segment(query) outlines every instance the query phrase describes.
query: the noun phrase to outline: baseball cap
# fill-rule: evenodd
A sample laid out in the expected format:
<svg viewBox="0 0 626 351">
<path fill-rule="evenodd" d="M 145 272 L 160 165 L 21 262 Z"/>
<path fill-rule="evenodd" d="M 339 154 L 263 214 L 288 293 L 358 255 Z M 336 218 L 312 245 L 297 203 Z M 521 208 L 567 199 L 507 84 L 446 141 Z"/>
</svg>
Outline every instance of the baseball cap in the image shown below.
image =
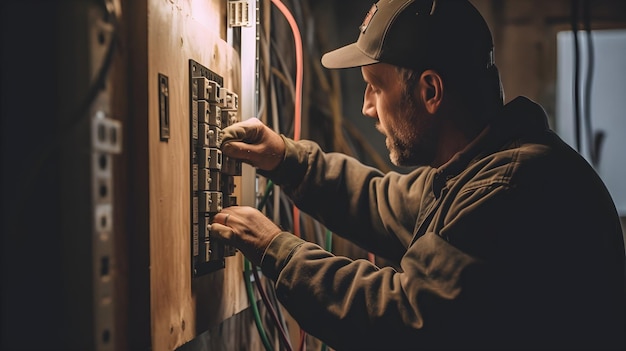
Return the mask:
<svg viewBox="0 0 626 351">
<path fill-rule="evenodd" d="M 360 34 L 356 42 L 327 53 L 321 58 L 323 66 L 330 69 L 358 67 L 382 62 L 409 68 L 448 68 L 485 70 L 494 65 L 493 42 L 490 29 L 479 11 L 468 0 L 380 0 L 371 7 L 359 28 Z"/>
</svg>

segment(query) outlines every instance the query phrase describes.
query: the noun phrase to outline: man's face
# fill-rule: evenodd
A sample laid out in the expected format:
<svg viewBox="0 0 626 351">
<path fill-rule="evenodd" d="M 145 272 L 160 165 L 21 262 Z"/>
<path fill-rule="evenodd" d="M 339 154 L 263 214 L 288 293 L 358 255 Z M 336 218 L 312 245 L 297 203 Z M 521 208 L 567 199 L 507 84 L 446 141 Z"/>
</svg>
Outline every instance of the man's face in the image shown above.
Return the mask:
<svg viewBox="0 0 626 351">
<path fill-rule="evenodd" d="M 440 126 L 434 117 L 426 113 L 422 102 L 415 90 L 406 91 L 401 76 L 395 67 L 388 64 L 381 63 L 362 67 L 362 74 L 367 85 L 364 96 L 363 111 L 364 115 L 377 119 L 376 128 L 386 136 L 386 145 L 390 153 L 391 162 L 398 166 L 412 166 L 429 164 L 434 160 L 438 135 Z"/>
</svg>

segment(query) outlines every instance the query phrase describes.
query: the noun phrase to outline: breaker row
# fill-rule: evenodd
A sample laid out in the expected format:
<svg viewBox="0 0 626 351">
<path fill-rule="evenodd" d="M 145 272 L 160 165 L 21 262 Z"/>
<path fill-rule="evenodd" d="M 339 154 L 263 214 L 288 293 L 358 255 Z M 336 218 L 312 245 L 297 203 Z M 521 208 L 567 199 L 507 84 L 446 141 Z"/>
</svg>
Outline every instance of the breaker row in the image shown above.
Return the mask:
<svg viewBox="0 0 626 351">
<path fill-rule="evenodd" d="M 204 77 L 192 77 L 191 107 L 192 159 L 192 231 L 194 266 L 194 272 L 196 276 L 219 267 L 215 263 L 223 263 L 224 257 L 234 255 L 235 250 L 211 239 L 211 234 L 208 228 L 213 216 L 228 206 L 237 205 L 237 199 L 234 195 L 235 185 L 235 177 L 241 176 L 241 162 L 230 158 L 222 154 L 220 149 L 222 141 L 222 129 L 238 121 L 237 115 L 238 105 L 238 95 L 222 86 L 217 81 Z"/>
</svg>

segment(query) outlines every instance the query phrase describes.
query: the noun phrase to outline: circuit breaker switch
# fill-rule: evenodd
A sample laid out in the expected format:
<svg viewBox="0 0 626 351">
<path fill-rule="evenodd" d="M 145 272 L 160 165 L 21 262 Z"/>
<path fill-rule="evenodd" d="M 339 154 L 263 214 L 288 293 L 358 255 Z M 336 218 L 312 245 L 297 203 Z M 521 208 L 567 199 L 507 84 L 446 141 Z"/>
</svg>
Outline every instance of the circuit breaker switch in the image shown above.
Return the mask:
<svg viewBox="0 0 626 351">
<path fill-rule="evenodd" d="M 220 128 L 215 126 L 211 126 L 203 123 L 200 127 L 200 131 L 202 138 L 203 146 L 210 148 L 218 148 L 221 146 L 222 138 L 223 134 Z"/>
<path fill-rule="evenodd" d="M 205 217 L 204 220 L 203 236 L 203 237 L 208 239 L 211 226 L 211 217 Z"/>
<path fill-rule="evenodd" d="M 242 174 L 242 166 L 241 161 L 227 156 L 224 156 L 221 167 L 223 173 L 227 175 L 237 176 L 241 176 Z"/>
<path fill-rule="evenodd" d="M 232 125 L 238 122 L 239 120 L 237 116 L 237 112 L 236 111 L 222 110 L 222 120 L 225 127 Z"/>
<path fill-rule="evenodd" d="M 193 79 L 197 82 L 198 96 L 198 100 L 205 100 L 212 103 L 217 104 L 223 104 L 223 98 L 221 90 L 221 86 L 216 82 L 208 79 L 204 77 L 197 77 Z"/>
<path fill-rule="evenodd" d="M 234 111 L 238 110 L 239 103 L 237 94 L 229 90 L 225 90 L 225 93 L 223 94 L 224 98 L 224 105 L 223 109 L 225 110 L 229 110 Z"/>
<path fill-rule="evenodd" d="M 214 148 L 201 148 L 200 151 L 200 167 L 202 168 L 220 170 L 222 167 L 222 155 L 221 150 Z"/>
<path fill-rule="evenodd" d="M 222 191 L 226 193 L 226 194 L 230 194 L 234 193 L 235 187 L 235 183 L 234 178 L 233 176 L 224 174 L 222 178 L 222 186 L 221 184 Z"/>
<path fill-rule="evenodd" d="M 199 211 L 205 213 L 217 213 L 221 211 L 223 207 L 223 201 L 222 196 L 223 196 L 222 192 L 209 192 L 205 191 L 200 193 L 200 206 Z"/>
<path fill-rule="evenodd" d="M 200 119 L 200 122 L 204 122 L 206 124 L 214 126 L 221 127 L 222 125 L 222 109 L 217 105 L 209 103 L 208 101 L 201 100 L 197 102 Z"/>
<path fill-rule="evenodd" d="M 220 191 L 220 182 L 221 174 L 219 170 L 203 169 L 201 173 L 201 179 L 199 182 L 200 190 L 205 191 Z"/>
<path fill-rule="evenodd" d="M 210 247 L 210 243 L 209 241 L 205 241 L 204 244 L 205 262 L 209 262 L 210 261 L 212 252 Z"/>
</svg>

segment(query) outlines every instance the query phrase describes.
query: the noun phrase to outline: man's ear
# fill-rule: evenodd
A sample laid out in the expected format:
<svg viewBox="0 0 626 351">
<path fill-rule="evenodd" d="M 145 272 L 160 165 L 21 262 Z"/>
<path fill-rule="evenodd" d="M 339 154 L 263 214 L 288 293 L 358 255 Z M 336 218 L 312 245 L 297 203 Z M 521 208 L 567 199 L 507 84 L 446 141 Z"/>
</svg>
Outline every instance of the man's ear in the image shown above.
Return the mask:
<svg viewBox="0 0 626 351">
<path fill-rule="evenodd" d="M 439 109 L 443 99 L 444 89 L 443 81 L 440 75 L 435 70 L 426 70 L 421 74 L 419 83 L 417 87 L 419 96 L 422 101 L 427 112 L 434 115 Z"/>
</svg>

